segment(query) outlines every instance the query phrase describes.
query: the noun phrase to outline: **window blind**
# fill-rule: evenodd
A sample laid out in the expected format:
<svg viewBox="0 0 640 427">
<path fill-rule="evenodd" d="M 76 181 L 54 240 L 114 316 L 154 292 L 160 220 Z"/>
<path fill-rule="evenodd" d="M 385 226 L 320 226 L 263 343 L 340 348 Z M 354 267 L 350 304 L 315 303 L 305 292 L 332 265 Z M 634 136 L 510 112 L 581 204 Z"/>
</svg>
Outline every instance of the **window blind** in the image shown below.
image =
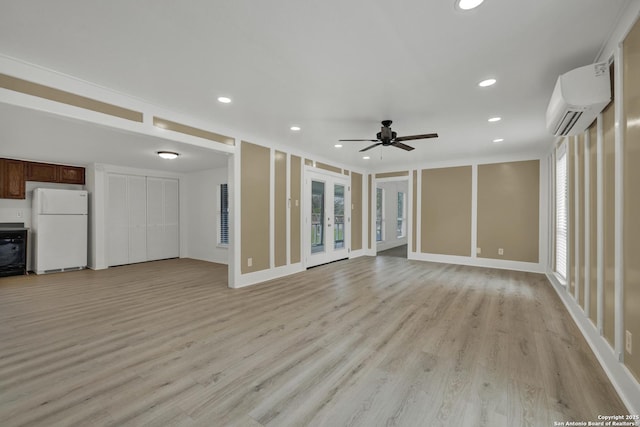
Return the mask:
<svg viewBox="0 0 640 427">
<path fill-rule="evenodd" d="M 379 242 L 383 241 L 384 237 L 383 224 L 383 211 L 384 207 L 383 206 L 384 202 L 383 195 L 383 189 L 377 187 L 376 192 L 376 241 Z"/>
<path fill-rule="evenodd" d="M 220 199 L 219 204 L 220 208 L 219 213 L 219 243 L 224 245 L 228 245 L 229 241 L 229 227 L 228 190 L 228 184 L 220 184 Z"/>
<path fill-rule="evenodd" d="M 398 192 L 397 195 L 398 198 L 397 203 L 397 210 L 398 208 L 397 217 L 397 223 L 396 238 L 403 238 L 406 232 L 405 203 L 405 194 L 402 192 Z"/>
<path fill-rule="evenodd" d="M 557 153 L 556 170 L 556 231 L 555 235 L 556 241 L 556 273 L 566 280 L 567 276 L 567 242 L 568 226 L 567 222 L 568 218 L 567 211 L 567 166 L 566 143 L 560 146 Z"/>
</svg>

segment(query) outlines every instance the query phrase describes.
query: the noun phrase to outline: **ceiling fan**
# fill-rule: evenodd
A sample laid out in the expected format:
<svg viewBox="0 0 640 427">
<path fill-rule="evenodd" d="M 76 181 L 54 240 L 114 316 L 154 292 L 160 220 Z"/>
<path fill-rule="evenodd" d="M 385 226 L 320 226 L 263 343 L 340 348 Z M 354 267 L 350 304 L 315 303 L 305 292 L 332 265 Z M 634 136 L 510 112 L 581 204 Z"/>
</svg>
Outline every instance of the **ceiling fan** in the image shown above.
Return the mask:
<svg viewBox="0 0 640 427">
<path fill-rule="evenodd" d="M 412 150 L 415 148 L 402 143 L 402 141 L 415 140 L 422 139 L 435 138 L 439 137 L 437 133 L 432 133 L 426 134 L 397 137 L 396 132 L 392 131 L 390 127 L 393 121 L 389 120 L 384 120 L 381 122 L 382 126 L 381 131 L 376 134 L 377 139 L 344 139 L 338 140 L 343 142 L 352 141 L 362 141 L 375 142 L 375 144 L 369 146 L 359 151 L 362 152 L 366 151 L 380 145 L 387 146 L 393 146 L 408 151 Z"/>
</svg>

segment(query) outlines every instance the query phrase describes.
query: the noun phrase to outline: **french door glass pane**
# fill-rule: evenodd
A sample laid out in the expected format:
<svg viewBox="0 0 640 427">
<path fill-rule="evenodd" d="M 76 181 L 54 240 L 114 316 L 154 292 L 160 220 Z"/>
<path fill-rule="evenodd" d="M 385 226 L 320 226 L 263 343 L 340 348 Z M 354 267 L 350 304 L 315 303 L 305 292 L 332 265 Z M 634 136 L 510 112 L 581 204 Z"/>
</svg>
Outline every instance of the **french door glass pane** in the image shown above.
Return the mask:
<svg viewBox="0 0 640 427">
<path fill-rule="evenodd" d="M 312 201 L 311 224 L 311 253 L 315 253 L 324 252 L 325 248 L 324 223 L 325 211 L 324 213 L 325 195 L 325 184 L 322 182 L 312 181 Z"/>
<path fill-rule="evenodd" d="M 334 249 L 340 249 L 344 248 L 344 214 L 345 192 L 345 186 L 336 184 L 334 187 Z"/>
</svg>

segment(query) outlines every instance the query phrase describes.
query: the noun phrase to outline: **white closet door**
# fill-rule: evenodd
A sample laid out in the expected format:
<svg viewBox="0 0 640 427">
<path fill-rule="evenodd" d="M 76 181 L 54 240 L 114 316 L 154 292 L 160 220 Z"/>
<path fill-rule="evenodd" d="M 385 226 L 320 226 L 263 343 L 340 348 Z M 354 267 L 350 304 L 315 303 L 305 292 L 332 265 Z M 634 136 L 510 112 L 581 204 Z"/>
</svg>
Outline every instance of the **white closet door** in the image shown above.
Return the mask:
<svg viewBox="0 0 640 427">
<path fill-rule="evenodd" d="M 108 219 L 107 223 L 108 253 L 108 266 L 120 265 L 129 263 L 129 217 L 127 195 L 127 175 L 108 174 Z"/>
<path fill-rule="evenodd" d="M 179 181 L 174 179 L 165 179 L 164 182 L 164 252 L 164 258 L 172 258 L 179 257 L 180 253 L 179 234 Z"/>
<path fill-rule="evenodd" d="M 146 197 L 147 209 L 147 254 L 149 260 L 164 259 L 164 232 L 163 228 L 164 218 L 164 180 L 160 178 L 147 177 L 147 193 Z"/>
<path fill-rule="evenodd" d="M 129 224 L 129 263 L 133 263 L 147 261 L 147 229 L 146 225 L 147 221 L 146 186 L 146 177 L 142 176 L 131 176 L 127 177 L 128 183 Z"/>
</svg>

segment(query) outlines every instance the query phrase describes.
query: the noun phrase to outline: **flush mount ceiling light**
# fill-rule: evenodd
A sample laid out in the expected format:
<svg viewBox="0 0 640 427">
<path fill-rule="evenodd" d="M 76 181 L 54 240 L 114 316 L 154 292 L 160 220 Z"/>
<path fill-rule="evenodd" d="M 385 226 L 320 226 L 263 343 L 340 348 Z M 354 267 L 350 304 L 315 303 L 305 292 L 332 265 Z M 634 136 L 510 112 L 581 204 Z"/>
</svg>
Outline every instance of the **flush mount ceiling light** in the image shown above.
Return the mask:
<svg viewBox="0 0 640 427">
<path fill-rule="evenodd" d="M 488 122 L 497 122 L 501 120 L 501 117 L 493 117 L 488 119 Z"/>
<path fill-rule="evenodd" d="M 343 145 L 341 144 L 335 144 L 334 147 L 337 148 L 342 148 Z"/>
<path fill-rule="evenodd" d="M 504 141 L 504 139 L 502 138 L 496 138 L 498 139 L 494 139 L 493 142 L 495 143 L 499 143 Z"/>
<path fill-rule="evenodd" d="M 455 6 L 457 9 L 464 10 L 470 10 L 475 8 L 479 6 L 483 3 L 484 0 L 456 0 L 455 2 Z"/>
<path fill-rule="evenodd" d="M 179 153 L 168 151 L 158 151 L 157 153 L 159 157 L 169 160 L 176 159 L 179 155 Z"/>
<path fill-rule="evenodd" d="M 292 131 L 299 131 L 302 129 L 298 126 L 294 126 L 296 125 L 290 127 L 291 132 Z"/>
<path fill-rule="evenodd" d="M 491 86 L 495 84 L 497 80 L 493 78 L 491 78 L 482 81 L 478 83 L 478 86 L 483 87 L 487 87 Z"/>
<path fill-rule="evenodd" d="M 216 99 L 221 103 L 226 103 L 224 104 L 231 103 L 231 99 L 229 97 L 221 96 Z"/>
<path fill-rule="evenodd" d="M 455 7 L 460 10 L 470 10 L 475 8 L 481 5 L 482 4 L 484 0 L 456 0 L 455 3 Z"/>
</svg>

